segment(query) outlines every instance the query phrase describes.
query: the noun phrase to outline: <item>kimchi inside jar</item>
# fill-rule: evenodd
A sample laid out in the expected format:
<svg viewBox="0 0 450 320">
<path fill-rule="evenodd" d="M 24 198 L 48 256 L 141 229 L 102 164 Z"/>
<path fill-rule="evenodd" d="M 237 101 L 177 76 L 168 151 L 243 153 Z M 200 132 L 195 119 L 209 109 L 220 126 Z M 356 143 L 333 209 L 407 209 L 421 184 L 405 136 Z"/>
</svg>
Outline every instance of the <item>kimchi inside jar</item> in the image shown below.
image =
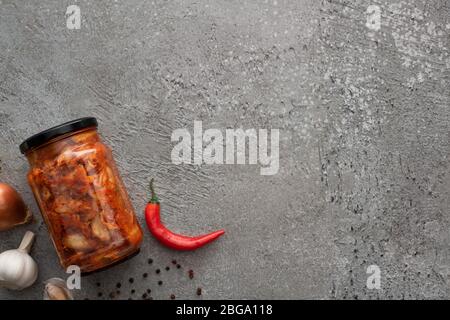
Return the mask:
<svg viewBox="0 0 450 320">
<path fill-rule="evenodd" d="M 97 123 L 95 118 L 82 118 L 45 131 L 26 140 L 21 146 L 22 152 L 26 154 L 31 167 L 28 176 L 28 180 L 46 223 L 59 256 L 62 266 L 66 268 L 70 265 L 78 265 L 83 273 L 91 272 L 113 264 L 137 252 L 142 239 L 142 231 L 136 219 L 132 205 L 113 159 L 111 151 L 101 140 L 97 132 Z"/>
</svg>

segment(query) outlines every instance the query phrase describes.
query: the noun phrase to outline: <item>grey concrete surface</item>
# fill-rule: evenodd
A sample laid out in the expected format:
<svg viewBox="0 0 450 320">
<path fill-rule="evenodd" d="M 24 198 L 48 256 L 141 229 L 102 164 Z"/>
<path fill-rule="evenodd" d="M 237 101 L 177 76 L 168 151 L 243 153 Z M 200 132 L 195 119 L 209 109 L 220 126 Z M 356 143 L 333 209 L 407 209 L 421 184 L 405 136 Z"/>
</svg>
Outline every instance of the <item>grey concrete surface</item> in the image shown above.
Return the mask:
<svg viewBox="0 0 450 320">
<path fill-rule="evenodd" d="M 35 223 L 0 234 L 0 251 L 16 247 L 26 229 L 37 231 L 38 237 L 32 253 L 41 268 L 37 284 L 19 293 L 0 289 L 0 299 L 41 299 L 44 279 L 64 275 L 26 180 L 28 164 L 17 148 L 22 139 L 48 127 L 82 116 L 96 116 L 100 123 L 99 131 L 112 148 L 141 223 L 148 194 L 146 185 L 151 177 L 156 178 L 162 205 L 163 220 L 175 231 L 195 234 L 224 227 L 228 233 L 216 243 L 195 252 L 181 253 L 162 248 L 146 231 L 140 255 L 114 268 L 82 278 L 82 290 L 75 292 L 76 298 L 109 299 L 118 281 L 123 285 L 115 299 L 139 298 L 149 288 L 154 299 L 168 299 L 171 294 L 187 299 L 271 298 L 276 299 L 450 299 L 449 133 L 450 121 L 450 8 L 448 0 L 374 1 L 282 1 L 27 1 L 1 0 L 0 7 L 0 180 L 16 186 L 33 210 Z M 193 120 L 202 120 L 204 128 L 280 128 L 280 171 L 274 176 L 261 176 L 257 165 L 172 165 L 170 136 L 176 128 L 193 128 Z M 81 7 L 81 30 L 67 30 L 65 12 L 71 3 Z M 366 288 L 367 266 L 374 264 L 381 269 L 381 290 Z M 378 5 L 381 10 L 381 26 L 378 31 L 366 26 L 368 5 Z M 170 263 L 173 258 L 182 265 L 178 270 Z M 189 268 L 195 271 L 194 280 L 186 276 Z M 196 295 L 197 287 L 204 289 L 201 298 Z"/>
</svg>

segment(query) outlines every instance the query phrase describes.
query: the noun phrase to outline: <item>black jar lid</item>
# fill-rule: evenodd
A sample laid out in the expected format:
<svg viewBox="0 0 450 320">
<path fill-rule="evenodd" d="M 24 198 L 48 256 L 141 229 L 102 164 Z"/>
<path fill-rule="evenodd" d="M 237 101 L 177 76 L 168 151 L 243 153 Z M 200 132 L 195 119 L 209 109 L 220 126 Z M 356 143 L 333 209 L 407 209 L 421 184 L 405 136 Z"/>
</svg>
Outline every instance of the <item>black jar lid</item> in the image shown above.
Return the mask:
<svg viewBox="0 0 450 320">
<path fill-rule="evenodd" d="M 92 117 L 85 117 L 79 119 L 73 120 L 51 128 L 36 134 L 30 137 L 19 145 L 20 151 L 24 154 L 28 152 L 31 149 L 38 147 L 59 136 L 73 132 L 83 129 L 91 127 L 97 127 L 98 125 L 96 118 Z"/>
</svg>

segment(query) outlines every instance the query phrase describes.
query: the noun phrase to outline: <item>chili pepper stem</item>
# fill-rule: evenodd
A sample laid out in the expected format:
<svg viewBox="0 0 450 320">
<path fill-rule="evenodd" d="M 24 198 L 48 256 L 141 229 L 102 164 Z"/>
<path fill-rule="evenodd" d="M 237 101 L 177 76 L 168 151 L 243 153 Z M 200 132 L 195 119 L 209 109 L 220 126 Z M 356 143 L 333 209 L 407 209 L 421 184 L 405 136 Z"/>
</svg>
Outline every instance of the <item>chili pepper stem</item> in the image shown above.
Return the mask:
<svg viewBox="0 0 450 320">
<path fill-rule="evenodd" d="M 149 187 L 150 189 L 151 194 L 151 198 L 149 202 L 150 203 L 155 203 L 159 204 L 159 199 L 156 195 L 156 192 L 155 194 L 153 183 L 154 183 L 154 179 L 153 177 L 150 181 Z"/>
</svg>

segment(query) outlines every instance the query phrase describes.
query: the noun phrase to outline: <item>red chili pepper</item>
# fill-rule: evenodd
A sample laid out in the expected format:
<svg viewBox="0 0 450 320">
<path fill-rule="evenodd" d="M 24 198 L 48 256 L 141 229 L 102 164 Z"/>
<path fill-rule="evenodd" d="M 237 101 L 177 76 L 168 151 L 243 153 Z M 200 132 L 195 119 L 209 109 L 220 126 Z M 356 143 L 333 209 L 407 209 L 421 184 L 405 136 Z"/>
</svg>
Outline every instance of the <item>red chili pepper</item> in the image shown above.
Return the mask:
<svg viewBox="0 0 450 320">
<path fill-rule="evenodd" d="M 179 250 L 193 250 L 201 247 L 213 241 L 225 233 L 224 230 L 220 230 L 204 235 L 193 237 L 186 236 L 174 233 L 166 228 L 162 223 L 160 217 L 160 205 L 159 200 L 154 191 L 153 184 L 153 179 L 150 180 L 151 198 L 145 209 L 145 217 L 148 228 L 153 235 L 163 244 L 171 248 Z"/>
</svg>

